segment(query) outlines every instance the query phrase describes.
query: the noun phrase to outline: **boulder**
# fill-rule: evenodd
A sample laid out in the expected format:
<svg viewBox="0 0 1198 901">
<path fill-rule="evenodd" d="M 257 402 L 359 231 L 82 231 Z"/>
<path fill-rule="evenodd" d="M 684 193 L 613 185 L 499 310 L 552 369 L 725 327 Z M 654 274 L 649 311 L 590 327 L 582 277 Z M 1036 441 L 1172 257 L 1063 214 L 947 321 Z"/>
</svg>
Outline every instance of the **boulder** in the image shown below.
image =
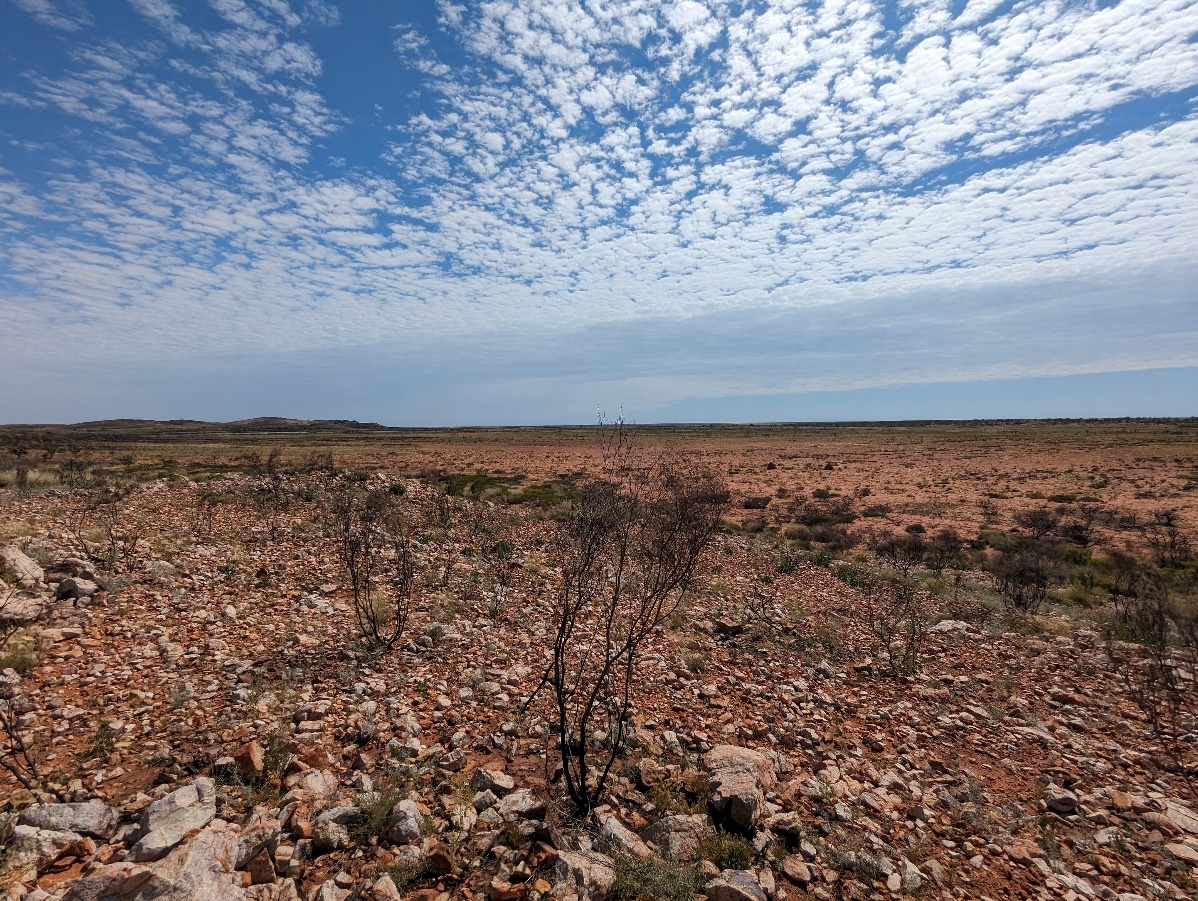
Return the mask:
<svg viewBox="0 0 1198 901">
<path fill-rule="evenodd" d="M 767 901 L 767 895 L 759 884 L 753 872 L 748 870 L 724 870 L 718 877 L 708 882 L 704 889 L 704 894 L 709 901 Z"/>
<path fill-rule="evenodd" d="M 472 805 L 475 810 L 480 813 L 496 805 L 500 799 L 490 789 L 477 792 L 472 801 Z"/>
<path fill-rule="evenodd" d="M 153 876 L 150 867 L 127 862 L 99 866 L 86 876 L 72 884 L 61 901 L 105 901 L 135 892 Z"/>
<path fill-rule="evenodd" d="M 148 866 L 126 862 L 101 866 L 73 884 L 61 901 L 108 901 L 119 898 L 123 901 L 245 901 L 247 895 L 242 886 L 242 880 L 234 865 L 238 844 L 237 829 L 219 820 L 210 824 L 189 841 L 162 860 Z M 290 901 L 297 898 L 292 885 L 291 894 L 253 895 L 254 901 Z"/>
<path fill-rule="evenodd" d="M 238 771 L 243 778 L 250 778 L 263 774 L 265 767 L 265 752 L 260 742 L 253 740 L 241 745 L 233 754 L 233 759 Z"/>
<path fill-rule="evenodd" d="M 94 580 L 95 576 L 94 565 L 89 561 L 80 558 L 70 557 L 57 562 L 45 568 L 44 573 L 46 581 L 57 582 L 70 577 Z"/>
<path fill-rule="evenodd" d="M 422 838 L 423 817 L 414 801 L 408 800 L 398 802 L 391 812 L 388 822 L 386 836 L 393 843 L 403 845 L 419 842 Z"/>
<path fill-rule="evenodd" d="M 0 550 L 0 560 L 7 569 L 15 576 L 18 583 L 23 587 L 31 589 L 37 587 L 44 582 L 45 574 L 41 567 L 16 546 L 9 545 Z"/>
<path fill-rule="evenodd" d="M 351 840 L 347 827 L 334 820 L 330 819 L 313 824 L 312 837 L 313 847 L 320 853 L 328 853 L 349 846 Z"/>
<path fill-rule="evenodd" d="M 141 822 L 142 836 L 130 851 L 130 858 L 135 862 L 155 861 L 180 843 L 188 833 L 206 827 L 216 816 L 216 796 L 215 785 L 211 779 L 202 777 L 192 783 L 177 790 L 150 804 L 142 814 Z"/>
<path fill-rule="evenodd" d="M 561 851 L 553 868 L 553 892 L 559 897 L 575 894 L 580 901 L 604 901 L 615 882 L 614 862 L 610 857 L 593 851 Z"/>
<path fill-rule="evenodd" d="M 1077 795 L 1050 782 L 1044 793 L 1043 799 L 1048 809 L 1059 814 L 1067 815 L 1076 811 L 1079 802 Z"/>
<path fill-rule="evenodd" d="M 5 598 L 5 587 L 0 581 L 0 623 L 19 627 L 28 625 L 40 619 L 45 611 L 43 604 L 37 598 L 21 596 Z"/>
<path fill-rule="evenodd" d="M 128 896 L 130 901 L 243 901 L 245 895 L 240 874 L 235 871 L 234 864 L 239 838 L 236 829 L 222 820 L 210 824 L 189 841 L 151 868 L 151 876 L 137 891 Z"/>
<path fill-rule="evenodd" d="M 1167 802 L 1166 811 L 1171 820 L 1182 830 L 1191 834 L 1198 834 L 1198 815 L 1191 809 L 1173 800 Z"/>
<path fill-rule="evenodd" d="M 315 893 L 311 896 L 313 901 L 346 901 L 351 894 L 351 889 L 339 887 L 333 879 L 329 879 L 322 883 Z"/>
<path fill-rule="evenodd" d="M 84 802 L 36 805 L 27 809 L 20 815 L 19 823 L 40 829 L 80 833 L 98 839 L 107 839 L 114 833 L 118 820 L 118 812 L 97 799 Z"/>
<path fill-rule="evenodd" d="M 764 791 L 773 788 L 776 783 L 773 763 L 767 756 L 755 750 L 729 745 L 722 745 L 714 748 L 704 756 L 703 760 L 709 776 L 712 793 L 710 803 L 714 818 L 723 826 L 740 831 L 752 831 L 759 823 L 764 811 Z"/>
<path fill-rule="evenodd" d="M 245 890 L 246 901 L 301 901 L 293 879 L 288 878 L 271 884 L 254 885 Z"/>
<path fill-rule="evenodd" d="M 901 880 L 902 891 L 909 893 L 914 893 L 920 890 L 923 884 L 923 875 L 917 866 L 908 861 L 903 861 L 900 866 Z"/>
<path fill-rule="evenodd" d="M 60 858 L 69 853 L 83 856 L 82 846 L 85 840 L 80 834 L 73 832 L 38 828 L 34 826 L 20 824 L 14 827 L 7 841 L 8 865 L 13 872 L 27 871 L 44 872 Z"/>
<path fill-rule="evenodd" d="M 594 841 L 595 847 L 600 851 L 613 856 L 624 854 L 643 859 L 652 856 L 652 852 L 642 840 L 615 817 L 609 814 L 595 818 L 600 831 Z"/>
<path fill-rule="evenodd" d="M 282 830 L 280 821 L 271 817 L 251 817 L 251 825 L 243 831 L 239 838 L 235 861 L 235 869 L 244 869 L 250 861 L 260 855 L 265 850 L 268 854 L 273 854 L 278 845 Z"/>
<path fill-rule="evenodd" d="M 502 817 L 508 821 L 520 819 L 539 819 L 543 818 L 547 809 L 546 802 L 535 797 L 530 789 L 522 789 L 503 798 L 495 808 Z"/>
<path fill-rule="evenodd" d="M 317 769 L 309 769 L 288 777 L 287 784 L 289 788 L 307 793 L 317 799 L 327 798 L 337 792 L 339 785 L 336 775 L 330 771 Z"/>
<path fill-rule="evenodd" d="M 371 884 L 368 894 L 369 901 L 402 901 L 402 897 L 390 875 L 384 874 Z"/>
<path fill-rule="evenodd" d="M 501 798 L 511 793 L 515 787 L 514 780 L 504 772 L 485 769 L 478 769 L 472 777 L 470 785 L 477 792 L 491 791 L 495 796 Z"/>
<path fill-rule="evenodd" d="M 656 822 L 645 831 L 644 838 L 654 844 L 662 852 L 674 860 L 691 860 L 696 855 L 700 841 L 710 827 L 708 817 L 701 815 L 674 815 L 666 817 Z"/>
<path fill-rule="evenodd" d="M 786 857 L 782 863 L 782 872 L 790 881 L 801 887 L 805 886 L 812 881 L 812 871 L 801 855 L 793 854 Z"/>
</svg>

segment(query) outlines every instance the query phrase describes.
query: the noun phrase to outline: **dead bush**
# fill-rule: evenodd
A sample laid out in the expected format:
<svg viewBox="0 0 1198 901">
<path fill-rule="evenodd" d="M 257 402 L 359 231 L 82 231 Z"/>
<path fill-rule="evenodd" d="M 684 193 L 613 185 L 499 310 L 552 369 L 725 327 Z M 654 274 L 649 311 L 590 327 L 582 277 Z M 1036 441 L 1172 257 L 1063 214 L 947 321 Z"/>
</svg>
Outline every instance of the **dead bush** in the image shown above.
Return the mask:
<svg viewBox="0 0 1198 901">
<path fill-rule="evenodd" d="M 889 579 L 875 579 L 868 582 L 863 589 L 864 608 L 868 629 L 875 639 L 891 673 L 895 675 L 910 675 L 920 671 L 922 651 L 931 621 L 929 596 L 917 588 L 905 573 Z"/>
<path fill-rule="evenodd" d="M 597 473 L 583 484 L 572 507 L 559 523 L 555 548 L 562 579 L 554 604 L 553 664 L 547 677 L 555 698 L 563 775 L 568 794 L 578 814 L 588 814 L 599 802 L 612 767 L 623 746 L 640 657 L 646 640 L 678 606 L 695 576 L 700 557 L 716 531 L 730 499 L 723 481 L 710 470 L 669 454 L 648 457 L 636 446 L 623 422 L 618 421 L 607 430 Z"/>
<path fill-rule="evenodd" d="M 1177 514 L 1171 510 L 1159 510 L 1154 513 L 1152 522 L 1145 528 L 1145 538 L 1154 555 L 1158 565 L 1164 567 L 1180 567 L 1192 559 L 1192 549 L 1187 535 L 1183 532 Z"/>
<path fill-rule="evenodd" d="M 112 484 L 105 481 L 98 486 L 78 492 L 73 505 L 65 517 L 66 528 L 85 557 L 113 573 L 130 572 L 135 570 L 142 533 L 130 507 L 135 487 L 129 484 Z"/>
<path fill-rule="evenodd" d="M 1061 513 L 1049 509 L 1046 505 L 1029 510 L 1017 511 L 1014 515 L 1014 521 L 1022 529 L 1026 531 L 1033 540 L 1042 539 L 1057 528 L 1061 521 Z"/>
<path fill-rule="evenodd" d="M 517 547 L 511 513 L 486 501 L 474 501 L 469 506 L 469 537 L 478 557 L 483 563 L 491 583 L 492 591 L 489 606 L 489 615 L 497 617 L 505 607 L 510 587 L 519 569 Z"/>
<path fill-rule="evenodd" d="M 1031 614 L 1037 613 L 1046 599 L 1052 575 L 1052 565 L 1047 555 L 1034 543 L 1014 545 L 1000 549 L 996 558 L 987 562 L 986 567 L 991 574 L 1008 607 L 1020 613 Z"/>
<path fill-rule="evenodd" d="M 1107 630 L 1107 654 L 1113 669 L 1127 689 L 1131 697 L 1151 722 L 1154 730 L 1167 744 L 1176 762 L 1191 776 L 1198 773 L 1194 764 L 1198 740 L 1198 597 L 1192 584 L 1182 588 L 1172 585 L 1158 572 L 1141 568 L 1131 580 L 1127 591 L 1117 598 L 1116 617 Z"/>
<path fill-rule="evenodd" d="M 367 642 L 382 651 L 390 650 L 401 638 L 406 627 L 412 604 L 412 591 L 416 569 L 408 519 L 401 499 L 384 487 L 371 487 L 349 480 L 340 480 L 331 490 L 328 505 L 331 536 L 335 539 L 339 556 L 350 583 L 354 613 L 360 633 Z"/>
</svg>

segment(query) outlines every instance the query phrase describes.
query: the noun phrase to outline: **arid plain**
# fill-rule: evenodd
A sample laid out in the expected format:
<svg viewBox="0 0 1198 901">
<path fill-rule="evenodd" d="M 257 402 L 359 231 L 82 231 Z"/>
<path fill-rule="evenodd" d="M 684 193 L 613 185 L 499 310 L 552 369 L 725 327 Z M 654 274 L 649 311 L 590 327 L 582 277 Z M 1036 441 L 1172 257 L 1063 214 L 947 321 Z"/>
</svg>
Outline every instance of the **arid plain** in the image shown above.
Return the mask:
<svg viewBox="0 0 1198 901">
<path fill-rule="evenodd" d="M 477 899 L 800 898 L 1191 898 L 1198 889 L 1195 664 L 1198 420 L 631 427 L 636 467 L 612 467 L 611 428 L 387 430 L 340 423 L 257 420 L 239 424 L 103 423 L 68 428 L 0 427 L 3 666 L 3 885 L 11 898 Z M 700 470 L 721 488 L 717 519 L 626 664 L 630 681 L 597 699 L 614 716 L 584 724 L 581 740 L 599 762 L 597 802 L 580 809 L 559 770 L 576 700 L 549 674 L 564 641 L 561 611 L 578 563 L 576 526 L 597 478 L 650 472 L 664 458 L 662 498 Z M 363 576 L 348 540 L 365 534 L 389 539 Z M 629 584 L 648 585 L 654 550 Z"/>
</svg>

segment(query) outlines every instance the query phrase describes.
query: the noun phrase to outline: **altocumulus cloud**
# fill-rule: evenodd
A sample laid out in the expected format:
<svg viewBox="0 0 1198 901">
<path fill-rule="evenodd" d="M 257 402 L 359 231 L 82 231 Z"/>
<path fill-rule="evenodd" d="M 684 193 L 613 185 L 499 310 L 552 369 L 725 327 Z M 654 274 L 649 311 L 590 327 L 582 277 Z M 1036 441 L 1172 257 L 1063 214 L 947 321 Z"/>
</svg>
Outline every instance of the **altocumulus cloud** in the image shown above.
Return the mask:
<svg viewBox="0 0 1198 901">
<path fill-rule="evenodd" d="M 0 288 L 0 419 L 49 420 L 102 416 L 355 415 L 408 423 L 584 421 L 598 402 L 638 410 L 704 410 L 699 399 L 747 397 L 1198 366 L 1198 5 L 1180 0 L 913 3 L 534 0 L 390 5 L 234 0 L 179 5 L 166 1 L 0 0 Z"/>
</svg>

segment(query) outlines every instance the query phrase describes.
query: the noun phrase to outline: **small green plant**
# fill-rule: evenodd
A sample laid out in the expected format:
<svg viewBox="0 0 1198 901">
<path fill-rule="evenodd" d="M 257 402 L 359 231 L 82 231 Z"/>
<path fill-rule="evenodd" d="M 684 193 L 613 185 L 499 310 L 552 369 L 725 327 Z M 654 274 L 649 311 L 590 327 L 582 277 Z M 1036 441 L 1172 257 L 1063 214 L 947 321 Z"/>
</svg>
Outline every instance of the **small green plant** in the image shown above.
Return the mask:
<svg viewBox="0 0 1198 901">
<path fill-rule="evenodd" d="M 655 857 L 641 859 L 622 853 L 615 858 L 615 880 L 608 896 L 615 901 L 640 901 L 647 898 L 656 901 L 690 901 L 702 885 L 702 877 L 695 869 Z"/>
<path fill-rule="evenodd" d="M 706 812 L 710 791 L 705 785 L 702 791 L 689 793 L 675 783 L 663 782 L 653 787 L 650 792 L 650 799 L 654 806 L 663 816 L 677 814 L 696 814 Z"/>
<path fill-rule="evenodd" d="M 519 850 L 525 844 L 525 836 L 517 826 L 507 826 L 500 834 L 497 839 L 497 843 L 515 850 Z"/>
<path fill-rule="evenodd" d="M 1060 847 L 1055 828 L 1046 815 L 1041 815 L 1038 824 L 1037 844 L 1043 849 L 1049 861 L 1057 861 L 1060 857 Z"/>
<path fill-rule="evenodd" d="M 887 873 L 882 866 L 882 861 L 870 854 L 859 851 L 853 855 L 853 872 L 859 882 L 870 883 L 887 877 Z"/>
<path fill-rule="evenodd" d="M 351 825 L 351 834 L 358 844 L 368 844 L 371 838 L 381 836 L 386 829 L 391 812 L 397 803 L 403 798 L 403 794 L 399 788 L 393 785 L 389 785 L 372 792 L 363 793 L 355 799 L 356 815 Z"/>
<path fill-rule="evenodd" d="M 429 861 L 426 857 L 422 856 L 416 861 L 400 863 L 387 868 L 386 871 L 401 894 L 413 886 L 427 879 L 431 876 Z"/>
<path fill-rule="evenodd" d="M 857 588 L 863 588 L 867 583 L 867 579 L 864 573 L 854 565 L 850 564 L 845 564 L 835 569 L 834 574 L 839 580 L 852 587 Z"/>
<path fill-rule="evenodd" d="M 293 756 L 282 737 L 277 734 L 272 734 L 268 739 L 263 755 L 263 779 L 282 777 Z"/>
<path fill-rule="evenodd" d="M 709 860 L 722 870 L 726 869 L 741 870 L 748 869 L 752 864 L 755 854 L 752 844 L 747 839 L 719 830 L 707 833 L 700 840 L 697 853 L 700 859 Z"/>
<path fill-rule="evenodd" d="M 36 667 L 39 661 L 36 648 L 32 643 L 26 642 L 18 643 L 14 641 L 7 646 L 0 645 L 0 669 L 10 668 L 23 675 Z"/>
<path fill-rule="evenodd" d="M 82 759 L 104 759 L 114 752 L 115 746 L 115 733 L 105 727 L 100 727 L 81 755 Z"/>
<path fill-rule="evenodd" d="M 193 698 L 193 694 L 188 686 L 184 683 L 180 683 L 173 688 L 169 697 L 168 702 L 172 708 L 177 710 L 183 707 Z"/>
</svg>

